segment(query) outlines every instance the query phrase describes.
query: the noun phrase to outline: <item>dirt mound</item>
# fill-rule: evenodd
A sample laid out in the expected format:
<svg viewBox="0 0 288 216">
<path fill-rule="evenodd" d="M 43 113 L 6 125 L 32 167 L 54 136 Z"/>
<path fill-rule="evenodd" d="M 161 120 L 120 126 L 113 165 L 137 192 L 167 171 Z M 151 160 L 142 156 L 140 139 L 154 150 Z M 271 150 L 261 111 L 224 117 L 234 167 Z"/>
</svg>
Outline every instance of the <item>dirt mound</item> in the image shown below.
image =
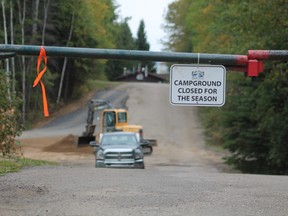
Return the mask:
<svg viewBox="0 0 288 216">
<path fill-rule="evenodd" d="M 77 147 L 75 144 L 77 140 L 78 137 L 72 135 L 68 135 L 59 141 L 54 144 L 48 146 L 44 148 L 43 147 L 43 151 L 50 152 L 69 152 L 83 154 L 90 154 L 92 153 L 92 149 L 89 145 L 85 146 Z"/>
</svg>

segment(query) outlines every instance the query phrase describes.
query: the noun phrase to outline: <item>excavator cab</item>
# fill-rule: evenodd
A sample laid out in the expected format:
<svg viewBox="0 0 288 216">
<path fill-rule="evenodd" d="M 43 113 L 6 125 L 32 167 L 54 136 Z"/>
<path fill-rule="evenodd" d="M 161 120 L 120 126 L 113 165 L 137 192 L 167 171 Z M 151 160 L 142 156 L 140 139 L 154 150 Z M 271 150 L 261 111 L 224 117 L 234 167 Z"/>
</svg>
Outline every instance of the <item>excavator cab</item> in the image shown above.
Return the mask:
<svg viewBox="0 0 288 216">
<path fill-rule="evenodd" d="M 127 111 L 123 109 L 107 109 L 102 112 L 102 124 L 101 122 L 102 128 L 101 133 L 112 132 L 117 131 L 117 129 L 119 126 L 128 125 L 127 115 Z"/>
<path fill-rule="evenodd" d="M 102 110 L 100 118 L 100 124 L 98 124 L 101 133 L 120 131 L 124 131 L 139 132 L 139 127 L 143 130 L 141 126 L 134 126 L 128 128 L 128 113 L 126 109 L 114 109 L 112 105 L 107 101 L 99 99 L 93 99 L 88 102 L 88 114 L 86 123 L 85 130 L 82 135 L 78 139 L 77 146 L 89 144 L 90 141 L 94 141 L 98 138 L 94 134 L 96 126 L 94 123 L 94 115 L 95 111 Z"/>
</svg>

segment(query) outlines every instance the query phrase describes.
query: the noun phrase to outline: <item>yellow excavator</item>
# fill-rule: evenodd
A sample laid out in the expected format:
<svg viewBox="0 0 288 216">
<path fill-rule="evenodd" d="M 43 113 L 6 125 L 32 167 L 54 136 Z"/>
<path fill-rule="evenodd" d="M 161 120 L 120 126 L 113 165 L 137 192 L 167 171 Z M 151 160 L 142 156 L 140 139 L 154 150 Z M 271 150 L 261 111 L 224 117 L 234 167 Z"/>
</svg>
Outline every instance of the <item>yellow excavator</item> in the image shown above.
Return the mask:
<svg viewBox="0 0 288 216">
<path fill-rule="evenodd" d="M 140 138 L 140 142 L 142 145 L 151 146 L 151 152 L 152 150 L 152 146 L 157 146 L 157 141 L 154 139 L 143 139 L 143 127 L 140 125 L 128 125 L 128 111 L 125 109 L 117 109 L 113 108 L 113 105 L 108 102 L 104 100 L 98 99 L 91 99 L 88 104 L 88 112 L 87 123 L 85 127 L 86 130 L 83 132 L 82 136 L 78 137 L 78 146 L 85 145 L 89 144 L 92 141 L 99 141 L 99 136 L 101 133 L 122 131 L 127 132 L 131 132 L 138 133 Z M 94 124 L 94 112 L 98 110 L 102 110 L 100 117 L 100 132 L 96 136 L 94 135 L 96 124 Z"/>
</svg>

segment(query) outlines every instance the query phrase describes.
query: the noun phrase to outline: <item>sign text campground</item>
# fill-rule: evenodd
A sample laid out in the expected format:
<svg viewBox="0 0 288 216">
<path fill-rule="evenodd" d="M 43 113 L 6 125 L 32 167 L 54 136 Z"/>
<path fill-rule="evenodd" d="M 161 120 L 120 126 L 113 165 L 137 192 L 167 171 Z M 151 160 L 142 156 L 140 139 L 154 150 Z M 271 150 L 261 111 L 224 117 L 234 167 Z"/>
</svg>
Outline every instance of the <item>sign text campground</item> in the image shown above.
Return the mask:
<svg viewBox="0 0 288 216">
<path fill-rule="evenodd" d="M 224 66 L 196 65 L 172 65 L 170 72 L 170 102 L 174 105 L 199 106 L 223 106 L 225 102 L 226 73 L 226 70 Z"/>
</svg>

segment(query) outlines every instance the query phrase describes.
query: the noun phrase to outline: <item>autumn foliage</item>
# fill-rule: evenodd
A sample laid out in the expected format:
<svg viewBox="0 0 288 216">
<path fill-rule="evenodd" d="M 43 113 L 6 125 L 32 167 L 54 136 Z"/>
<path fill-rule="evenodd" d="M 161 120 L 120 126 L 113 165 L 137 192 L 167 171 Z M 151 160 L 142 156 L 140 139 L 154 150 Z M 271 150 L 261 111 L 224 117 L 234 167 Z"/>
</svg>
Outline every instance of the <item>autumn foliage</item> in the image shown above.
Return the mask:
<svg viewBox="0 0 288 216">
<path fill-rule="evenodd" d="M 226 104 L 221 108 L 200 108 L 206 130 L 207 139 L 211 144 L 220 145 L 227 149 L 232 154 L 225 159 L 227 163 L 236 167 L 244 172 L 278 174 L 288 174 L 288 129 L 287 125 L 288 117 L 288 65 L 287 61 L 274 61 L 265 64 L 265 72 L 253 80 L 241 73 L 228 73 L 227 81 Z M 166 41 L 166 49 L 177 51 L 230 54 L 248 54 L 248 50 L 288 50 L 288 0 L 276 0 L 272 1 L 266 0 L 245 0 L 241 1 L 233 0 L 179 0 L 170 4 L 166 17 L 166 23 L 165 28 L 170 39 Z"/>
<path fill-rule="evenodd" d="M 7 89 L 7 83 L 5 78 L 3 75 L 3 71 L 1 71 L 0 76 L 0 152 L 4 156 L 12 156 L 19 153 L 19 149 L 20 147 L 21 146 L 17 145 L 16 136 L 21 134 L 21 126 L 19 123 L 19 113 L 17 109 L 19 105 L 19 100 L 18 100 L 13 96 L 8 94 Z"/>
</svg>

